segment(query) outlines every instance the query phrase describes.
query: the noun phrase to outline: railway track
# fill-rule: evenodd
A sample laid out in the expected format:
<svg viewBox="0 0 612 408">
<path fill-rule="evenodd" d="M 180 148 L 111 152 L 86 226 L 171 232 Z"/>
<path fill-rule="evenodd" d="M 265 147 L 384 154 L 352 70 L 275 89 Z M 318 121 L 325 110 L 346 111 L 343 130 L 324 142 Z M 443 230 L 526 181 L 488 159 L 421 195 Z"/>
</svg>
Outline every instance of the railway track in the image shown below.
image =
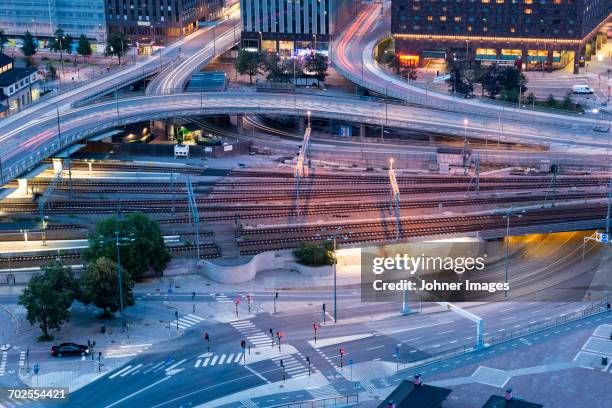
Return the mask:
<svg viewBox="0 0 612 408">
<path fill-rule="evenodd" d="M 74 251 L 60 251 L 56 254 L 34 255 L 6 256 L 0 254 L 0 268 L 5 269 L 12 268 L 16 266 L 22 267 L 27 266 L 39 266 L 58 259 L 68 264 L 74 265 L 82 260 L 80 252 Z M 211 243 L 200 244 L 200 259 L 209 259 L 218 258 L 220 254 L 219 250 L 215 244 Z M 168 247 L 168 250 L 174 255 L 183 255 L 196 253 L 196 245 L 183 245 Z"/>
<path fill-rule="evenodd" d="M 241 254 L 248 255 L 275 249 L 293 249 L 301 242 L 321 242 L 332 238 L 335 231 L 340 227 L 339 243 L 356 243 L 389 241 L 395 239 L 395 223 L 393 219 L 374 222 L 339 223 L 322 227 L 313 225 L 307 226 L 246 229 L 241 230 L 242 240 L 238 243 Z M 424 220 L 401 220 L 400 227 L 400 239 L 413 238 L 500 229 L 505 229 L 506 221 L 501 214 L 435 218 Z M 533 226 L 555 224 L 570 221 L 594 221 L 604 223 L 607 209 L 605 206 L 584 206 L 580 207 L 563 208 L 561 215 L 557 209 L 542 209 L 525 213 L 521 218 L 513 219 L 513 227 Z"/>
<path fill-rule="evenodd" d="M 113 171 L 144 172 L 166 173 L 171 172 L 177 173 L 198 175 L 202 173 L 205 169 L 188 166 L 167 166 L 147 165 L 143 165 L 123 163 L 101 162 L 96 162 L 92 164 L 92 171 Z M 72 169 L 85 170 L 89 170 L 89 163 L 77 160 L 72 160 L 71 165 Z M 51 160 L 46 160 L 45 163 L 50 164 Z"/>
<path fill-rule="evenodd" d="M 53 202 L 45 210 L 45 214 L 63 214 L 67 212 L 75 212 L 85 214 L 102 214 L 137 211 L 153 213 L 163 210 L 170 212 L 173 205 L 177 213 L 185 213 L 189 211 L 186 200 L 127 200 L 118 202 L 96 202 L 92 201 L 70 202 Z M 479 197 L 437 200 L 427 199 L 415 201 L 404 201 L 399 204 L 402 209 L 419 209 L 441 207 L 448 207 L 515 203 L 560 200 L 578 200 L 606 198 L 607 192 L 585 194 L 579 193 L 565 193 L 532 195 L 526 194 L 516 195 L 512 197 Z M 282 217 L 295 215 L 295 205 L 289 204 L 279 204 L 228 206 L 214 206 L 214 200 L 208 199 L 198 199 L 198 206 L 205 214 L 216 213 L 222 213 L 213 215 L 203 215 L 201 220 L 210 221 L 227 221 L 235 219 L 237 215 L 242 219 L 252 219 L 266 217 Z M 355 202 L 322 204 L 316 203 L 307 203 L 300 212 L 303 215 L 334 214 L 365 211 L 378 211 L 388 209 L 389 205 L 388 201 L 364 202 Z M 15 213 L 38 213 L 37 203 L 15 203 L 14 205 L 0 204 L 0 210 Z M 183 217 L 167 221 L 183 222 L 189 222 L 188 218 Z"/>
</svg>

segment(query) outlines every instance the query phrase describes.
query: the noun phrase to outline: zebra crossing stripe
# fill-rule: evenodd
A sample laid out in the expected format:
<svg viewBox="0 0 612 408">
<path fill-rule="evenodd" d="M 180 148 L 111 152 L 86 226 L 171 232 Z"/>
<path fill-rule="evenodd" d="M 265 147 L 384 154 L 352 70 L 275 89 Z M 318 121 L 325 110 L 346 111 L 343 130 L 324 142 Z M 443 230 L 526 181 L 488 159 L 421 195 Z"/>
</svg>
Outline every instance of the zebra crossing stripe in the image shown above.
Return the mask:
<svg viewBox="0 0 612 408">
<path fill-rule="evenodd" d="M 213 358 L 210 365 L 212 366 L 215 365 L 219 356 L 213 356 Z"/>
<path fill-rule="evenodd" d="M 218 363 L 221 364 L 223 364 L 225 360 L 226 356 L 226 354 L 222 354 L 220 358 Z"/>
<path fill-rule="evenodd" d="M 198 359 L 195 364 L 195 368 L 198 368 L 200 365 L 202 361 L 201 359 Z"/>
<path fill-rule="evenodd" d="M 209 357 L 205 359 L 202 365 L 202 367 L 206 367 L 209 363 L 210 359 Z"/>
<path fill-rule="evenodd" d="M 147 369 L 148 370 L 143 371 L 143 374 L 146 374 L 156 369 L 163 364 L 164 364 L 164 362 L 160 362 L 155 365 Z"/>
<path fill-rule="evenodd" d="M 231 363 L 233 359 L 234 355 L 233 352 L 232 355 L 231 353 L 227 359 L 226 364 Z"/>
<path fill-rule="evenodd" d="M 241 358 L 244 353 L 240 354 L 242 353 L 238 353 L 236 356 L 236 357 L 234 361 L 234 363 L 235 363 L 239 362 Z"/>
<path fill-rule="evenodd" d="M 191 314 L 188 314 L 187 316 L 198 321 L 204 321 L 205 319 L 199 316 Z"/>
</svg>

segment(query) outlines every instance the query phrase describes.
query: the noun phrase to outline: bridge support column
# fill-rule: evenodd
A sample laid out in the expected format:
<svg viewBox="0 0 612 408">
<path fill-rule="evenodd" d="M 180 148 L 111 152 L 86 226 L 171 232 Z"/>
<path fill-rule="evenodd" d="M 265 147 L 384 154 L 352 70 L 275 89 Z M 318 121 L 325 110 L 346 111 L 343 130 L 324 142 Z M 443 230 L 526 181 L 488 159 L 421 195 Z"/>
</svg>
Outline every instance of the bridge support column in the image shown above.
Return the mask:
<svg viewBox="0 0 612 408">
<path fill-rule="evenodd" d="M 366 133 L 366 128 L 364 123 L 362 123 L 360 124 L 359 133 L 359 137 L 361 141 L 365 141 Z"/>
<path fill-rule="evenodd" d="M 61 173 L 62 169 L 63 163 L 62 159 L 58 158 L 53 158 L 52 160 L 53 166 L 53 170 L 54 176 L 56 176 Z"/>
<path fill-rule="evenodd" d="M 17 195 L 22 196 L 27 196 L 29 195 L 28 186 L 28 179 L 24 178 L 20 178 L 19 180 L 18 178 L 18 188 L 16 192 Z"/>
<path fill-rule="evenodd" d="M 243 116 L 242 114 L 239 114 L 235 115 L 230 115 L 229 118 L 229 123 L 234 126 L 238 129 L 238 131 L 242 133 L 244 130 L 244 121 Z"/>
<path fill-rule="evenodd" d="M 164 120 L 156 120 L 154 121 L 150 121 L 150 126 L 151 132 L 154 138 L 161 137 L 166 137 L 166 124 Z"/>
</svg>

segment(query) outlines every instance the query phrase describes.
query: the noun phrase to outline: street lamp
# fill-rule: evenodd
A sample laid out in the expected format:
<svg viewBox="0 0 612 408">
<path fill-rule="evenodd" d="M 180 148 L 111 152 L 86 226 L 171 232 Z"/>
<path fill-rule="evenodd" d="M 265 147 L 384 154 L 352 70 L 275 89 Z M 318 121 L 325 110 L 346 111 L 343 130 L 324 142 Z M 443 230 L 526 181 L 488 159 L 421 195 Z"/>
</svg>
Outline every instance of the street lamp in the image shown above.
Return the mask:
<svg viewBox="0 0 612 408">
<path fill-rule="evenodd" d="M 119 286 L 120 308 L 120 312 L 123 324 L 124 330 L 128 327 L 125 320 L 124 311 L 123 291 L 122 284 L 122 273 L 120 255 L 120 246 L 123 245 L 127 245 L 127 244 L 135 241 L 133 232 L 125 236 L 120 236 L 119 232 L 115 230 L 114 237 L 102 238 L 104 237 L 98 237 L 97 242 L 101 244 L 114 242 L 116 248 L 117 266 Z"/>
<path fill-rule="evenodd" d="M 514 216 L 517 218 L 521 218 L 525 211 L 524 209 L 519 212 L 513 212 L 511 207 L 505 211 L 505 215 L 503 215 L 503 218 L 506 218 L 507 223 L 506 227 L 505 242 L 506 240 L 505 251 L 505 281 L 507 287 L 508 281 L 509 257 L 509 235 L 510 217 Z M 507 290 L 504 291 L 504 296 L 507 297 Z"/>
<path fill-rule="evenodd" d="M 311 126 L 311 111 L 309 111 L 311 110 L 307 111 L 308 121 L 308 128 L 312 127 Z"/>
<path fill-rule="evenodd" d="M 334 323 L 337 323 L 337 252 L 337 237 L 342 233 L 342 227 L 337 227 L 337 228 L 330 230 L 330 235 L 333 242 L 333 288 L 334 292 L 333 296 L 334 306 Z M 346 231 L 346 235 L 342 235 L 342 239 L 346 240 L 348 239 L 348 235 L 352 234 L 352 231 Z M 328 230 L 324 228 L 321 231 L 327 234 Z M 331 240 L 328 237 L 327 240 Z"/>
</svg>

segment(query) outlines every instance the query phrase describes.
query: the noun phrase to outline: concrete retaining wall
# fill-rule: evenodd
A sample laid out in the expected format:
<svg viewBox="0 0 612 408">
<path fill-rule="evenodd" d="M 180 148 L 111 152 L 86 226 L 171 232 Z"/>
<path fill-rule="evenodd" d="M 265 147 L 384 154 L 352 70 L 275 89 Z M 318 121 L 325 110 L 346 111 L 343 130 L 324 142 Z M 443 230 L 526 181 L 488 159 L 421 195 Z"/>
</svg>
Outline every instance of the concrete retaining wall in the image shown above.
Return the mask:
<svg viewBox="0 0 612 408">
<path fill-rule="evenodd" d="M 258 273 L 264 271 L 284 269 L 294 270 L 306 275 L 313 276 L 317 276 L 326 275 L 332 272 L 332 266 L 318 267 L 309 267 L 302 265 L 296 263 L 290 251 L 270 251 L 258 254 L 241 264 L 233 265 L 222 265 L 213 261 L 203 260 L 198 263 L 201 267 L 200 271 L 203 275 L 216 282 L 223 283 L 241 283 L 253 280 Z"/>
</svg>

